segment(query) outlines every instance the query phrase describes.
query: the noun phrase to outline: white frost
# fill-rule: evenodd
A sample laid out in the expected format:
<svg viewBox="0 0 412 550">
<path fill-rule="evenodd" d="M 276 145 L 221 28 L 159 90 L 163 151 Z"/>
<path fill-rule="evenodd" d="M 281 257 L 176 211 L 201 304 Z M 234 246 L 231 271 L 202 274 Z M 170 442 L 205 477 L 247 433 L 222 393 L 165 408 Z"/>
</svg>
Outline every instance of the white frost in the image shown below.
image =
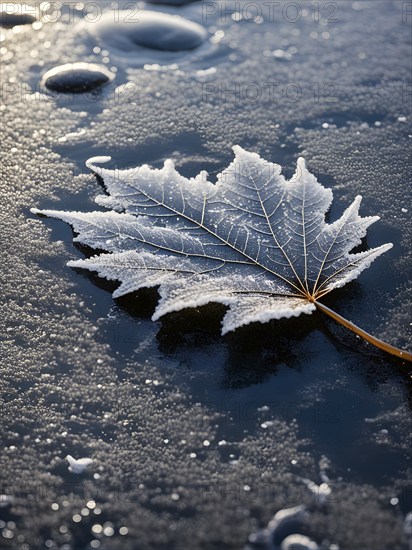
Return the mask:
<svg viewBox="0 0 412 550">
<path fill-rule="evenodd" d="M 85 458 L 75 459 L 70 455 L 67 455 L 66 458 L 69 464 L 68 470 L 72 473 L 76 474 L 80 474 L 84 472 L 89 465 L 93 463 L 93 459 L 89 458 Z"/>
<path fill-rule="evenodd" d="M 235 145 L 233 162 L 217 176 L 217 184 L 210 183 L 206 171 L 188 179 L 179 173 L 169 158 L 159 170 L 144 165 L 128 170 L 112 170 L 99 166 L 109 161 L 111 157 L 92 157 L 86 165 L 103 179 L 108 196 L 98 195 L 97 203 L 107 208 L 108 212 L 68 212 L 31 210 L 69 222 L 77 234 L 75 241 L 106 252 L 91 258 L 70 262 L 70 266 L 89 269 L 110 280 L 119 280 L 121 284 L 114 293 L 115 298 L 145 287 L 159 287 L 161 298 L 153 317 L 154 321 L 171 312 L 216 302 L 229 307 L 222 324 L 223 334 L 253 322 L 265 323 L 273 319 L 296 317 L 303 313 L 310 314 L 317 308 L 307 297 L 327 293 L 352 281 L 379 256 L 392 247 L 390 243 L 359 253 L 350 253 L 366 235 L 367 228 L 380 218 L 373 216 L 363 218 L 358 214 L 362 197 L 357 197 L 337 221 L 327 224 L 324 217 L 333 200 L 332 191 L 323 187 L 309 171 L 303 158 L 298 158 L 296 172 L 289 181 L 282 175 L 280 166 L 262 159 L 258 154 Z"/>
</svg>

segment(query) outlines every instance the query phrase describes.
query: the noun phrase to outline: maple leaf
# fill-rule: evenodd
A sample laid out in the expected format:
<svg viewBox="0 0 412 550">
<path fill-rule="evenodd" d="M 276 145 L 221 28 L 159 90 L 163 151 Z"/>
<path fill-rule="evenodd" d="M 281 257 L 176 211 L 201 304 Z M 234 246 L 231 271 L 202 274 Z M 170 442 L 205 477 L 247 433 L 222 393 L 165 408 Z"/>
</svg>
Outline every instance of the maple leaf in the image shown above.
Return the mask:
<svg viewBox="0 0 412 550">
<path fill-rule="evenodd" d="M 101 277 L 122 282 L 112 296 L 119 297 L 146 287 L 159 287 L 160 300 L 153 316 L 154 321 L 168 313 L 213 302 L 221 303 L 229 307 L 222 324 L 223 335 L 251 322 L 260 322 L 312 313 L 317 307 L 352 330 L 355 326 L 319 302 L 321 297 L 353 280 L 379 256 L 392 247 L 390 243 L 360 253 L 351 253 L 366 234 L 367 228 L 380 217 L 360 217 L 358 212 L 362 197 L 357 197 L 338 220 L 328 225 L 324 217 L 332 202 L 332 191 L 323 187 L 307 169 L 303 158 L 299 158 L 294 176 L 288 181 L 281 173 L 281 167 L 235 145 L 235 159 L 218 177 L 215 184 L 208 181 L 208 173 L 203 171 L 194 178 L 188 179 L 179 174 L 171 160 L 167 160 L 162 169 L 152 169 L 147 164 L 131 170 L 111 170 L 100 167 L 111 157 L 93 157 L 85 164 L 102 179 L 109 195 L 99 195 L 95 201 L 111 211 L 87 213 L 32 209 L 33 212 L 60 219 L 72 225 L 76 234 L 75 241 L 103 251 L 94 257 L 68 262 L 69 266 L 96 271 Z M 407 354 L 382 342 L 381 348 L 405 358 Z M 378 340 L 356 327 L 355 332 L 377 345 Z"/>
</svg>

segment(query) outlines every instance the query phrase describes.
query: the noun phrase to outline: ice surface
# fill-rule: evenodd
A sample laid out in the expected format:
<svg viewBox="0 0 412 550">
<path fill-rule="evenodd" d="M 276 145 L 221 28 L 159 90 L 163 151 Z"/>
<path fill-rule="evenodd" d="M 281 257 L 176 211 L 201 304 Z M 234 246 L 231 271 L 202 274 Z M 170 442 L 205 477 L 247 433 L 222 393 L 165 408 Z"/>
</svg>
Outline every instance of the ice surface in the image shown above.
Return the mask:
<svg viewBox="0 0 412 550">
<path fill-rule="evenodd" d="M 169 322 L 155 324 L 150 320 L 156 299 L 143 293 L 135 300 L 113 302 L 110 292 L 64 266 L 68 259 L 77 261 L 85 255 L 72 245 L 72 231 L 62 223 L 38 220 L 27 210 L 34 204 L 56 210 L 96 211 L 95 196 L 104 192 L 83 164 L 91 155 L 111 155 L 120 168 L 147 164 L 159 168 L 168 157 L 187 178 L 205 168 L 213 179 L 231 159 L 230 148 L 235 142 L 281 164 L 290 178 L 300 155 L 306 158 L 310 171 L 335 192 L 330 219 L 337 219 L 357 194 L 363 195 L 362 212 L 379 213 L 382 219 L 371 228 L 367 246 L 393 241 L 396 246 L 357 282 L 338 291 L 332 306 L 356 323 L 399 346 L 407 346 L 411 293 L 408 287 L 411 233 L 407 215 L 410 174 L 407 155 L 412 133 L 406 97 L 410 80 L 410 25 L 402 22 L 402 2 L 340 2 L 334 23 L 316 23 L 312 9 L 293 24 L 282 18 L 282 8 L 259 23 L 228 13 L 225 24 L 219 11 L 202 23 L 211 32 L 223 31 L 224 56 L 208 59 L 217 72 L 198 80 L 192 61 L 205 45 L 187 53 L 185 74 L 126 67 L 103 51 L 89 33 L 80 36 L 68 20 L 20 27 L 20 32 L 2 28 L 2 157 L 0 233 L 2 251 L 1 274 L 0 359 L 2 492 L 12 497 L 12 505 L 1 511 L 6 544 L 44 547 L 44 543 L 83 548 L 96 538 L 89 525 L 109 523 L 115 533 L 101 542 L 114 550 L 142 548 L 242 549 L 250 533 L 267 524 L 277 511 L 302 503 L 309 507 L 315 497 L 295 476 L 318 480 L 318 458 L 328 455 L 336 475 L 330 474 L 332 493 L 325 512 L 312 513 L 311 528 L 318 538 L 348 549 L 408 548 L 403 519 L 410 510 L 410 395 L 397 364 L 313 315 L 282 322 L 245 328 L 222 339 L 218 332 L 222 309 L 173 315 Z M 110 93 L 94 102 L 83 96 L 53 98 L 35 94 L 42 74 L 55 66 L 80 61 L 119 67 L 116 86 L 132 80 L 140 90 L 120 97 Z M 92 457 L 100 467 L 81 478 L 70 474 L 63 458 L 68 454 Z M 185 18 L 201 23 L 203 1 L 176 8 Z M 246 84 L 263 84 L 257 89 L 257 100 L 246 99 Z M 59 142 L 60 137 L 86 129 L 76 142 Z M 288 61 L 271 55 L 277 48 L 291 53 Z M 298 85 L 303 93 L 292 102 L 287 97 Z M 84 508 L 90 511 L 79 523 L 72 521 Z M 321 10 L 321 21 L 331 12 Z"/>
</svg>

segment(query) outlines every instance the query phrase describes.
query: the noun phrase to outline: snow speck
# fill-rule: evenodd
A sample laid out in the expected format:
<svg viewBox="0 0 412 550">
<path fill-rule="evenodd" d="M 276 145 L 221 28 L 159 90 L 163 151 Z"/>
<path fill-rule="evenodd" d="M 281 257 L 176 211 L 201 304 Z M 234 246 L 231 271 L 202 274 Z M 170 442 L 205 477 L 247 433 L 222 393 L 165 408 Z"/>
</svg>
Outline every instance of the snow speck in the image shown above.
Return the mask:
<svg viewBox="0 0 412 550">
<path fill-rule="evenodd" d="M 74 459 L 71 455 L 67 455 L 66 458 L 69 464 L 68 468 L 70 472 L 75 474 L 79 474 L 83 473 L 86 469 L 93 461 L 91 458 L 86 458 Z"/>
</svg>

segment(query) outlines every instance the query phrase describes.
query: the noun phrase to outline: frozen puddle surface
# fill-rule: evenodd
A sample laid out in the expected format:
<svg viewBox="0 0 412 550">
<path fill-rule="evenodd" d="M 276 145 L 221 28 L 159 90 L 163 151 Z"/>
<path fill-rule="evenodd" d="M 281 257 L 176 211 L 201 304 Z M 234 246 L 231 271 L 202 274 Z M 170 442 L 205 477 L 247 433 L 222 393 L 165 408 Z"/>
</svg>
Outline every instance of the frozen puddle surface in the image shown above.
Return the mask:
<svg viewBox="0 0 412 550">
<path fill-rule="evenodd" d="M 2 26 L 2 113 L 2 229 L 8 240 L 0 268 L 5 303 L 0 361 L 2 415 L 0 425 L 1 453 L 0 538 L 8 548 L 122 549 L 243 550 L 246 543 L 254 550 L 338 549 L 407 549 L 412 530 L 409 435 L 411 431 L 410 392 L 401 367 L 314 315 L 305 320 L 261 325 L 220 338 L 221 307 L 195 309 L 154 324 L 151 319 L 158 298 L 153 290 L 133 299 L 112 301 L 112 285 L 64 267 L 90 253 L 72 245 L 72 229 L 54 220 L 39 220 L 29 213 L 30 206 L 88 211 L 96 209 L 93 199 L 103 189 L 85 167 L 85 160 L 97 154 L 112 155 L 111 170 L 120 170 L 147 163 L 158 169 L 166 158 L 173 158 L 185 177 L 206 169 L 213 179 L 229 161 L 231 144 L 238 142 L 291 169 L 303 152 L 314 170 L 338 195 L 332 216 L 341 212 L 350 196 L 365 195 L 364 213 L 380 212 L 382 219 L 368 243 L 395 241 L 390 260 L 364 274 L 363 281 L 335 299 L 338 312 L 397 346 L 406 346 L 410 295 L 407 290 L 411 235 L 408 219 L 406 157 L 412 134 L 401 82 L 409 82 L 409 25 L 402 22 L 402 3 L 376 2 L 334 2 L 340 11 L 307 9 L 295 23 L 296 9 L 262 6 L 264 21 L 247 19 L 241 3 L 227 2 L 223 15 L 217 4 L 197 1 L 183 7 L 144 3 L 147 10 L 179 14 L 199 26 L 207 36 L 197 47 L 172 52 L 142 45 L 130 34 L 139 24 L 112 22 L 119 12 L 108 2 L 100 3 L 113 33 L 104 33 L 92 4 L 63 3 L 72 20 L 49 17 L 56 3 L 37 22 L 8 29 Z M 82 61 L 111 71 L 117 78 L 88 93 L 41 93 L 39 83 L 46 71 Z M 68 470 L 67 454 L 77 462 L 87 457 L 94 461 L 81 474 Z M 305 519 L 277 514 L 303 505 L 310 515 Z"/>
</svg>

